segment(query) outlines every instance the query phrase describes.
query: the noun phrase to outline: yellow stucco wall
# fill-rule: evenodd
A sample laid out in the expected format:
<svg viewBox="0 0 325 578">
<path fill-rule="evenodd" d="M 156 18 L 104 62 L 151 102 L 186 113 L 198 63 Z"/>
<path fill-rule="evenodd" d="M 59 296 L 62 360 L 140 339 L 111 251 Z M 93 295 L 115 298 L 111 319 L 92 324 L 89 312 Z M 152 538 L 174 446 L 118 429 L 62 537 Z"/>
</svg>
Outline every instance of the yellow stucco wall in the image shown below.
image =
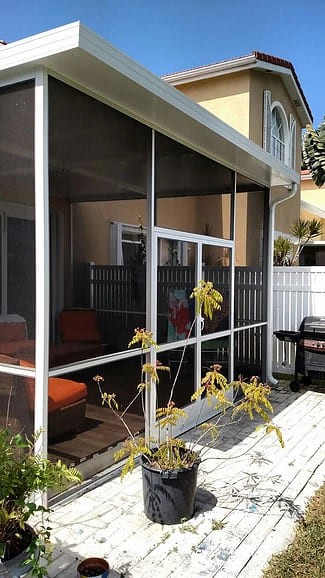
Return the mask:
<svg viewBox="0 0 325 578">
<path fill-rule="evenodd" d="M 314 213 L 307 209 L 303 207 L 301 209 L 301 217 L 305 219 L 311 219 L 316 218 L 322 222 L 322 226 L 323 234 L 319 237 L 317 237 L 317 241 L 325 241 L 325 218 L 321 215 L 317 214 L 318 208 L 321 212 L 325 212 L 325 186 L 318 188 L 313 181 L 311 177 L 304 173 L 301 182 L 301 200 L 315 207 L 317 209 Z"/>
<path fill-rule="evenodd" d="M 73 208 L 73 253 L 75 262 L 88 262 L 92 261 L 98 264 L 107 264 L 112 262 L 111 245 L 111 222 L 114 221 L 138 226 L 138 219 L 140 215 L 144 228 L 146 224 L 146 202 L 141 200 L 129 200 L 127 201 L 113 201 L 75 204 Z M 200 234 L 207 234 L 222 238 L 230 238 L 230 211 L 231 201 L 230 194 L 225 195 L 186 197 L 157 199 L 157 226 Z"/>
<path fill-rule="evenodd" d="M 325 219 L 318 215 L 315 215 L 315 213 L 310 212 L 302 208 L 300 216 L 303 219 L 311 220 L 316 218 L 316 219 L 320 221 L 322 225 L 322 230 L 323 232 L 321 236 L 314 238 L 315 242 L 320 241 L 325 241 Z"/>
<path fill-rule="evenodd" d="M 275 230 L 284 233 L 289 234 L 292 224 L 299 218 L 300 214 L 300 195 L 298 191 L 297 194 L 291 199 L 285 201 L 276 207 L 275 218 Z"/>
<path fill-rule="evenodd" d="M 82 203 L 75 204 L 73 208 L 73 225 L 74 237 L 73 248 L 74 260 L 77 262 L 89 262 L 93 261 L 97 264 L 109 264 L 111 261 L 110 249 L 111 243 L 111 221 L 116 221 L 134 225 L 138 225 L 138 217 L 141 216 L 144 227 L 145 223 L 146 206 L 144 201 L 140 200 L 130 200 L 126 201 Z"/>
<path fill-rule="evenodd" d="M 176 88 L 193 100 L 202 106 L 247 137 L 249 136 L 249 100 L 250 80 L 249 76 L 246 72 L 242 72 L 204 80 L 200 80 L 192 83 L 178 85 Z"/>
<path fill-rule="evenodd" d="M 300 171 L 301 161 L 301 133 L 302 127 L 293 104 L 281 79 L 273 73 L 269 73 L 257 71 L 250 71 L 251 80 L 250 85 L 250 139 L 260 146 L 263 146 L 263 113 L 264 91 L 270 89 L 272 102 L 278 102 L 282 104 L 289 123 L 289 115 L 292 114 L 296 121 L 296 170 Z M 277 206 L 275 214 L 275 230 L 280 232 L 289 234 L 291 226 L 299 217 L 300 213 L 300 187 L 294 197 L 284 202 Z"/>
<path fill-rule="evenodd" d="M 306 202 L 317 207 L 325 212 L 325 184 L 323 187 L 319 188 L 316 186 L 311 177 L 307 178 L 303 175 L 301 182 L 301 199 Z"/>
<path fill-rule="evenodd" d="M 273 73 L 251 70 L 238 73 L 226 74 L 212 78 L 179 85 L 176 88 L 226 122 L 231 126 L 260 146 L 263 146 L 263 118 L 264 90 L 270 90 L 272 102 L 280 102 L 284 108 L 289 124 L 289 114 L 293 115 L 296 121 L 296 168 L 300 171 L 301 159 L 301 153 L 300 148 L 302 127 L 294 105 L 280 77 Z M 292 223 L 299 218 L 300 210 L 300 191 L 299 188 L 294 198 L 284 202 L 276 210 L 275 229 L 284 233 L 289 233 Z"/>
</svg>

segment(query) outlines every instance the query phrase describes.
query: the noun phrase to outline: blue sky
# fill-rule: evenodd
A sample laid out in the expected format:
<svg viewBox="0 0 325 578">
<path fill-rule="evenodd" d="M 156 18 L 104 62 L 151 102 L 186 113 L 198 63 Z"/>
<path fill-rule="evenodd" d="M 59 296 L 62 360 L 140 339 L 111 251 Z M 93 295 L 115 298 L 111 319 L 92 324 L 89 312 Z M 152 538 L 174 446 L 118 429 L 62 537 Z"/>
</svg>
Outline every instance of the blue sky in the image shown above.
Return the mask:
<svg viewBox="0 0 325 578">
<path fill-rule="evenodd" d="M 248 54 L 254 49 L 292 61 L 314 117 L 314 125 L 318 126 L 325 114 L 325 68 L 324 45 L 325 0 L 216 0 L 11 0 L 2 2 L 0 22 L 0 37 L 10 42 L 71 22 L 78 20 L 151 71 L 159 75 Z"/>
</svg>

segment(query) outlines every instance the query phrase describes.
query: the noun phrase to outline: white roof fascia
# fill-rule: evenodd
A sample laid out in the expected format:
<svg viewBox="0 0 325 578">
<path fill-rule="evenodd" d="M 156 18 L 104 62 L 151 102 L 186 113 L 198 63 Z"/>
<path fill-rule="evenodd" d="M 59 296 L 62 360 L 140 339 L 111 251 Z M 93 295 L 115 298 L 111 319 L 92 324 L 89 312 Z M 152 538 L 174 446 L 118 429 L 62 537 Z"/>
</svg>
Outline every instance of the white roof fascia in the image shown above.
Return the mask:
<svg viewBox="0 0 325 578">
<path fill-rule="evenodd" d="M 45 57 L 65 51 L 78 46 L 79 32 L 79 22 L 76 22 L 60 27 L 35 35 L 29 37 L 25 39 L 0 46 L 0 71 L 10 69 L 28 64 L 29 66 L 33 63 L 39 63 L 40 59 L 44 59 Z"/>
<path fill-rule="evenodd" d="M 161 78 L 167 82 L 176 85 L 183 84 L 193 80 L 202 80 L 216 76 L 227 74 L 235 71 L 245 70 L 256 65 L 256 59 L 254 55 L 248 55 L 248 56 L 221 62 L 186 70 L 164 75 Z"/>
<path fill-rule="evenodd" d="M 56 75 L 60 76 L 68 83 L 73 83 L 135 118 L 224 165 L 254 180 L 254 175 L 263 186 L 287 185 L 300 182 L 300 175 L 205 109 L 119 51 L 79 22 L 75 22 L 5 46 L 0 48 L 0 71 L 17 74 L 39 66 L 45 66 Z"/>
</svg>

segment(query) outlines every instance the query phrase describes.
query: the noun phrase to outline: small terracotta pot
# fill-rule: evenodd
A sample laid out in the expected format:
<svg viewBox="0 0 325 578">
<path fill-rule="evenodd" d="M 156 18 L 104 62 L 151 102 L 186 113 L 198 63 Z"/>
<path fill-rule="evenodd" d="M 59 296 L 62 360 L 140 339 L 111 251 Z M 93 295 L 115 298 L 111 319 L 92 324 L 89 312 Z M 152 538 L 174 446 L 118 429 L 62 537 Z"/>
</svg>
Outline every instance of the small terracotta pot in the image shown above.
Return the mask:
<svg viewBox="0 0 325 578">
<path fill-rule="evenodd" d="M 109 573 L 109 565 L 106 560 L 102 558 L 98 558 L 94 557 L 95 558 L 88 558 L 80 562 L 77 568 L 78 573 L 80 578 L 107 578 Z"/>
</svg>

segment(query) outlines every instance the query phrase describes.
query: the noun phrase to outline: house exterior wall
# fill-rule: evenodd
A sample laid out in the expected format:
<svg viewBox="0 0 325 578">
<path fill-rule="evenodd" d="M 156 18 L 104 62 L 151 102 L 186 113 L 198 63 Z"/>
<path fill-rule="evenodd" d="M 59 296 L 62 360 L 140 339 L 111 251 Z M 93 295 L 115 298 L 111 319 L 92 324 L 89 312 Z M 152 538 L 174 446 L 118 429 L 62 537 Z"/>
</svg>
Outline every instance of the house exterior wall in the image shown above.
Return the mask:
<svg viewBox="0 0 325 578">
<path fill-rule="evenodd" d="M 320 188 L 316 186 L 310 175 L 306 174 L 306 171 L 303 171 L 302 175 L 301 186 L 301 199 L 306 202 L 324 211 L 325 211 L 325 187 Z"/>
<path fill-rule="evenodd" d="M 73 208 L 74 251 L 74 257 L 77 262 L 94 262 L 97 264 L 108 264 L 112 261 L 111 250 L 111 222 L 116 221 L 134 225 L 138 225 L 138 217 L 141 216 L 144 227 L 145 225 L 146 206 L 144 200 L 129 200 L 127 201 L 97 202 L 81 203 L 76 203 Z"/>
<path fill-rule="evenodd" d="M 250 129 L 249 138 L 260 146 L 263 146 L 263 96 L 264 90 L 271 90 L 272 102 L 277 102 L 281 103 L 286 113 L 288 121 L 291 113 L 295 119 L 297 124 L 296 129 L 296 167 L 300 168 L 301 162 L 301 152 L 300 147 L 301 141 L 300 137 L 302 128 L 303 128 L 299 120 L 296 109 L 280 77 L 273 73 L 268 73 L 254 70 L 249 72 L 250 78 L 250 105 L 249 109 L 250 121 Z"/>
<path fill-rule="evenodd" d="M 146 227 L 145 215 L 146 209 L 144 200 L 132 200 L 74 204 L 73 212 L 73 252 L 75 261 L 79 263 L 93 262 L 99 265 L 114 264 L 114 256 L 112 252 L 110 223 L 115 221 L 137 226 L 139 216 Z M 159 220 L 156 225 L 182 231 L 193 231 L 199 234 L 206 234 L 225 239 L 230 238 L 230 212 L 231 208 L 230 195 L 210 196 L 201 197 L 182 197 L 174 199 L 157 199 Z M 260 266 L 262 257 L 261 246 L 263 235 L 264 198 L 262 193 L 239 193 L 237 197 L 237 230 L 235 246 L 235 266 Z M 216 256 L 215 250 L 207 247 L 205 253 L 207 263 Z M 219 252 L 218 257 L 225 265 L 229 264 L 229 252 Z"/>
<path fill-rule="evenodd" d="M 137 226 L 139 216 L 144 227 L 146 226 L 146 205 L 144 200 L 129 200 L 125 201 L 116 201 L 81 203 L 73 204 L 73 229 L 74 233 L 73 248 L 74 259 L 78 262 L 94 262 L 98 264 L 110 264 L 114 261 L 111 245 L 111 232 L 110 223 L 114 221 Z M 173 199 L 157 199 L 158 226 L 185 231 L 193 231 L 199 234 L 211 234 L 217 237 L 230 238 L 230 195 L 219 195 L 221 196 L 195 197 L 181 197 Z"/>
<path fill-rule="evenodd" d="M 264 90 L 271 90 L 272 102 L 277 102 L 281 103 L 285 111 L 288 121 L 291 113 L 296 121 L 296 168 L 298 172 L 301 165 L 301 136 L 302 126 L 297 115 L 295 108 L 280 78 L 274 74 L 251 71 L 250 74 L 251 79 L 250 86 L 250 109 L 249 113 L 251 121 L 249 138 L 259 145 L 263 147 L 263 96 Z M 275 230 L 289 235 L 292 224 L 299 218 L 300 212 L 300 189 L 298 188 L 296 195 L 292 198 L 282 203 L 276 208 L 275 219 Z"/>
<path fill-rule="evenodd" d="M 247 137 L 249 137 L 249 121 L 250 79 L 248 73 L 244 72 L 229 75 L 178 85 L 177 89 L 202 106 Z"/>
<path fill-rule="evenodd" d="M 311 207 L 315 207 L 315 212 L 306 208 L 302 207 L 301 210 L 300 216 L 305 219 L 311 219 L 315 218 L 321 221 L 323 233 L 320 237 L 317 237 L 316 241 L 325 241 L 325 217 L 322 215 L 325 214 L 325 201 L 324 186 L 320 189 L 316 186 L 309 174 L 303 171 L 301 183 L 301 201 L 308 203 Z"/>
<path fill-rule="evenodd" d="M 300 212 L 300 195 L 298 190 L 295 196 L 291 199 L 285 201 L 276 207 L 275 220 L 275 230 L 282 233 L 290 234 L 290 230 L 293 223 L 299 218 Z"/>
<path fill-rule="evenodd" d="M 301 152 L 300 141 L 302 127 L 291 99 L 280 77 L 273 73 L 272 74 L 254 70 L 249 70 L 241 72 L 226 74 L 203 80 L 198 80 L 184 84 L 177 85 L 177 89 L 202 106 L 260 146 L 263 147 L 263 113 L 264 91 L 271 90 L 272 102 L 276 101 L 282 104 L 289 123 L 289 117 L 291 113 L 296 121 L 296 169 L 301 166 Z M 283 233 L 289 233 L 292 223 L 299 218 L 300 210 L 300 191 L 299 188 L 294 198 L 287 200 L 276 210 L 275 229 Z"/>
<path fill-rule="evenodd" d="M 263 256 L 262 247 L 263 237 L 264 197 L 261 193 L 257 194 L 251 193 L 239 193 L 236 198 L 236 228 L 235 251 L 235 266 L 249 266 L 247 267 L 261 266 Z"/>
</svg>

